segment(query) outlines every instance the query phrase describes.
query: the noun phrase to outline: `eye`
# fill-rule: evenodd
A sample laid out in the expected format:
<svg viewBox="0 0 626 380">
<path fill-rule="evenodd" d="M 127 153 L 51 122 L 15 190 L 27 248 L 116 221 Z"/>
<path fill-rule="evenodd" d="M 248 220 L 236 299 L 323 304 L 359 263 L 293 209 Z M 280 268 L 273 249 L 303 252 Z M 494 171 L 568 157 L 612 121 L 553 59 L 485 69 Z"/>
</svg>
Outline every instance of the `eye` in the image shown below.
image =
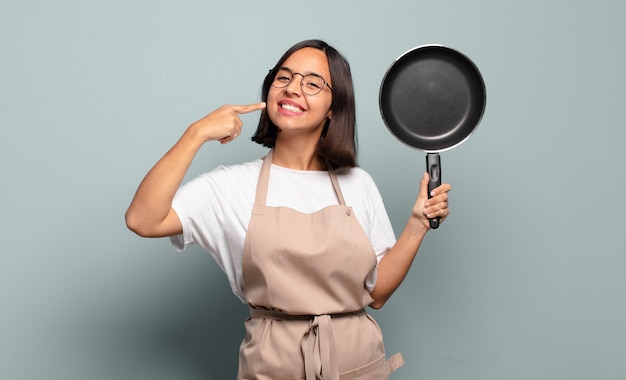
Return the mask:
<svg viewBox="0 0 626 380">
<path fill-rule="evenodd" d="M 316 76 L 311 75 L 309 76 L 305 76 L 305 78 L 303 78 L 303 82 L 305 86 L 311 89 L 318 90 L 322 88 L 324 84 L 324 81 L 320 78 Z"/>
<path fill-rule="evenodd" d="M 276 74 L 274 81 L 282 84 L 286 84 L 290 82 L 292 77 L 292 75 L 289 71 L 282 69 L 284 70 L 279 70 Z"/>
<path fill-rule="evenodd" d="M 305 85 L 312 89 L 317 89 L 321 88 L 321 87 L 319 83 L 310 82 L 305 83 Z"/>
</svg>

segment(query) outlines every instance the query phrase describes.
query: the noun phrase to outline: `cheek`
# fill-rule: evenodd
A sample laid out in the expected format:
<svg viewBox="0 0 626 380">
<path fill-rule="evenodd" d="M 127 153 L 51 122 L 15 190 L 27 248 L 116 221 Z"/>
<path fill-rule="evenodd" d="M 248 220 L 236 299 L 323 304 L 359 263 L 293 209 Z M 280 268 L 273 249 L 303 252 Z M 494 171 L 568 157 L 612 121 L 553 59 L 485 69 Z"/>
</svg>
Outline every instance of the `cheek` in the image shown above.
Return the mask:
<svg viewBox="0 0 626 380">
<path fill-rule="evenodd" d="M 326 116 L 329 117 L 332 115 L 332 99 L 325 104 L 325 108 L 327 111 Z"/>
<path fill-rule="evenodd" d="M 283 88 L 276 88 L 272 86 L 270 86 L 267 95 L 267 100 L 270 101 L 277 101 L 278 98 L 285 89 Z"/>
<path fill-rule="evenodd" d="M 267 95 L 267 100 L 269 101 L 275 99 L 276 97 L 277 92 L 275 88 L 274 87 L 270 87 L 270 88 Z"/>
<path fill-rule="evenodd" d="M 268 93 L 266 103 L 266 107 L 267 111 L 270 115 L 277 110 L 277 98 L 276 91 L 272 91 L 272 88 Z"/>
</svg>

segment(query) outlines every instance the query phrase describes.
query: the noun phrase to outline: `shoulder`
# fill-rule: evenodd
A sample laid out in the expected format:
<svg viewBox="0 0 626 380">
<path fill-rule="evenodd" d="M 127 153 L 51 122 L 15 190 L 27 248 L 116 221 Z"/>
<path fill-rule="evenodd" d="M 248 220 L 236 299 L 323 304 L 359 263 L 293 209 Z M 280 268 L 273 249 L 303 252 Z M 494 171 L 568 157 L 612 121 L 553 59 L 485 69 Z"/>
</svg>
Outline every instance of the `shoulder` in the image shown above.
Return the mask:
<svg viewBox="0 0 626 380">
<path fill-rule="evenodd" d="M 222 201 L 229 199 L 233 196 L 238 197 L 246 196 L 256 188 L 262 160 L 259 159 L 245 163 L 225 166 L 226 165 L 219 166 L 208 172 L 199 175 L 182 185 L 178 190 L 175 199 L 179 202 L 186 200 L 194 203 L 200 200 L 213 199 L 219 199 Z"/>
<path fill-rule="evenodd" d="M 206 173 L 200 176 L 209 177 L 231 177 L 235 178 L 240 177 L 244 178 L 251 175 L 256 175 L 257 176 L 260 171 L 262 160 L 261 158 L 245 163 L 230 165 L 222 165 L 217 167 L 211 171 Z"/>
<path fill-rule="evenodd" d="M 338 168 L 335 172 L 340 183 L 345 184 L 351 187 L 359 187 L 369 189 L 377 187 L 374 180 L 370 174 L 367 171 L 360 167 L 347 167 L 345 168 Z"/>
<path fill-rule="evenodd" d="M 348 203 L 354 206 L 360 205 L 364 205 L 368 208 L 376 207 L 383 200 L 377 186 L 372 176 L 365 170 L 359 167 L 353 167 L 351 168 L 341 168 L 336 171 L 337 178 L 345 198 Z"/>
<path fill-rule="evenodd" d="M 224 186 L 237 185 L 241 183 L 252 183 L 256 184 L 262 163 L 262 159 L 256 159 L 256 160 L 240 164 L 228 165 L 221 165 L 208 172 L 199 175 L 189 182 L 198 182 L 210 186 Z"/>
</svg>

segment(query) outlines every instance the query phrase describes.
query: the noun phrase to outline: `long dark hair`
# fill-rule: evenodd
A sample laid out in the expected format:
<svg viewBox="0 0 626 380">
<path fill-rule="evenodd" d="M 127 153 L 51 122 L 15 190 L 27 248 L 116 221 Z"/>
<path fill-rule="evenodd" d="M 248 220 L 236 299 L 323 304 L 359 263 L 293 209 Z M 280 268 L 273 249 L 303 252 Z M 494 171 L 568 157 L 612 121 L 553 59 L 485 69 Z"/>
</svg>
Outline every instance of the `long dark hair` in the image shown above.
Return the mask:
<svg viewBox="0 0 626 380">
<path fill-rule="evenodd" d="M 315 153 L 322 158 L 329 161 L 334 168 L 341 167 L 353 167 L 357 165 L 356 161 L 357 149 L 355 104 L 353 83 L 349 63 L 339 52 L 324 41 L 314 39 L 299 42 L 286 51 L 273 68 L 265 77 L 262 88 L 262 101 L 267 101 L 268 94 L 272 83 L 275 71 L 295 52 L 304 48 L 313 48 L 323 51 L 327 56 L 330 72 L 331 80 L 333 84 L 331 109 L 333 117 L 327 121 Z M 265 109 L 261 115 L 257 129 L 251 140 L 270 148 L 274 147 L 279 128 L 270 120 Z"/>
</svg>

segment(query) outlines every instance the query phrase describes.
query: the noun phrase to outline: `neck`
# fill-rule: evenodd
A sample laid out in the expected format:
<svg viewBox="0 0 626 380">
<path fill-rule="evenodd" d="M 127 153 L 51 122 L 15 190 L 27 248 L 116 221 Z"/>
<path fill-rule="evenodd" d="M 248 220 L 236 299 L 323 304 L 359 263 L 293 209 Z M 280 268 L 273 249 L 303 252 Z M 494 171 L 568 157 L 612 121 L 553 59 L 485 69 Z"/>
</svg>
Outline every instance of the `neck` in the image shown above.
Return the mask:
<svg viewBox="0 0 626 380">
<path fill-rule="evenodd" d="M 284 167 L 296 170 L 326 170 L 326 164 L 315 152 L 315 146 L 311 146 L 311 144 L 300 146 L 296 144 L 279 144 L 277 140 L 272 156 L 272 163 Z"/>
</svg>

